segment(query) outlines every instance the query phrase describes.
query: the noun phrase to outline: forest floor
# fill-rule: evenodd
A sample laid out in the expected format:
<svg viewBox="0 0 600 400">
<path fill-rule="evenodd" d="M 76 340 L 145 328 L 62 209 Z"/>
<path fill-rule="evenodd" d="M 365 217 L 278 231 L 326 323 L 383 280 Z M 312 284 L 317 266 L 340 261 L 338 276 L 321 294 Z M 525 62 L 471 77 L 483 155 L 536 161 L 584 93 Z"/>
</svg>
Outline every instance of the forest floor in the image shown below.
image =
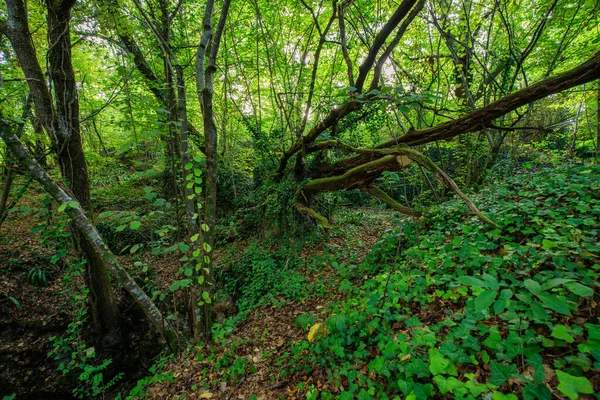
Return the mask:
<svg viewBox="0 0 600 400">
<path fill-rule="evenodd" d="M 433 208 L 419 223 L 391 211 L 374 208 L 343 208 L 333 215 L 333 228 L 326 237 L 317 235 L 304 240 L 290 236 L 286 240 L 246 239 L 222 244 L 216 251 L 215 264 L 237 310 L 217 318 L 211 344 L 192 345 L 176 356 L 159 356 L 157 342 L 120 290 L 118 295 L 131 320 L 134 356 L 120 363 L 124 376 L 103 397 L 152 398 L 273 399 L 392 398 L 402 393 L 407 398 L 475 398 L 490 392 L 493 399 L 541 398 L 598 399 L 600 388 L 600 284 L 600 167 L 577 166 L 539 171 L 512 177 L 472 198 L 500 227 L 485 226 L 457 200 Z M 0 229 L 0 381 L 0 395 L 19 394 L 18 398 L 47 399 L 70 398 L 77 378 L 64 378 L 47 354 L 52 349 L 50 337 L 63 335 L 77 306 L 68 301 L 82 277 L 65 276 L 61 265 L 51 264 L 55 249 L 30 232 L 44 225 L 48 236 L 56 224 L 48 224 L 33 211 L 28 218 L 12 214 Z M 168 294 L 162 306 L 182 309 L 177 297 L 169 294 L 169 287 L 182 276 L 178 252 L 155 257 L 145 252 L 119 256 L 121 263 L 154 291 Z M 24 208 L 43 209 L 41 196 L 25 199 Z M 174 317 L 181 331 L 186 329 L 185 318 Z M 141 265 L 152 265 L 151 273 L 139 274 Z M 43 269 L 43 276 L 30 272 Z"/>
<path fill-rule="evenodd" d="M 214 398 L 247 398 L 256 393 L 258 398 L 295 397 L 301 398 L 296 385 L 301 382 L 324 384 L 326 377 L 297 375 L 279 379 L 276 362 L 291 343 L 306 338 L 307 330 L 294 325 L 297 317 L 308 312 L 317 312 L 336 297 L 340 277 L 331 273 L 330 259 L 322 255 L 335 253 L 339 262 L 347 261 L 360 264 L 382 232 L 391 227 L 391 216 L 396 214 L 388 210 L 374 209 L 346 209 L 343 215 L 353 221 L 326 240 L 320 240 L 305 247 L 299 257 L 306 262 L 299 272 L 313 285 L 319 285 L 319 294 L 308 295 L 301 301 L 282 301 L 277 305 L 266 305 L 252 310 L 211 356 L 211 362 L 198 360 L 198 348 L 190 348 L 163 368 L 171 371 L 175 379 L 156 384 L 148 393 L 152 398 L 169 398 L 185 392 L 188 398 L 207 396 L 208 391 L 194 390 L 201 375 L 217 385 L 210 389 Z M 18 393 L 17 399 L 61 399 L 74 398 L 71 391 L 76 382 L 58 371 L 59 362 L 47 357 L 52 348 L 51 337 L 60 337 L 65 332 L 73 314 L 74 305 L 69 305 L 69 295 L 82 283 L 79 275 L 70 283 L 62 265 L 50 262 L 57 249 L 41 243 L 39 234 L 32 233 L 46 224 L 42 215 L 31 210 L 43 209 L 43 195 L 34 195 L 21 200 L 20 205 L 28 214 L 27 219 L 17 213 L 10 215 L 0 229 L 0 327 L 0 397 Z M 157 257 L 143 254 L 120 256 L 121 263 L 129 269 L 134 269 L 134 262 L 140 261 L 154 265 L 156 286 L 165 290 L 177 279 L 178 256 L 170 255 Z M 213 360 L 232 358 L 231 347 L 235 347 L 235 357 L 246 357 L 251 360 L 255 373 L 244 375 L 243 379 L 227 377 L 227 369 L 216 370 Z M 227 251 L 241 254 L 248 245 L 247 240 L 226 245 Z M 132 375 L 137 377 L 151 366 L 151 358 L 146 358 L 142 364 L 145 368 Z M 32 271 L 43 271 L 36 285 Z M 132 377 L 125 376 L 124 385 L 132 385 Z M 325 292 L 336 293 L 333 297 L 319 295 Z M 217 265 L 220 257 L 226 251 L 220 250 L 217 256 Z"/>
<path fill-rule="evenodd" d="M 14 218 L 10 216 L 0 228 L 0 265 L 2 269 L 0 276 L 0 383 L 0 396 L 7 396 L 13 393 L 19 393 L 19 398 L 30 398 L 59 399 L 70 398 L 69 383 L 46 356 L 51 349 L 50 337 L 64 333 L 69 322 L 69 311 L 62 309 L 67 300 L 65 282 L 61 279 L 59 266 L 52 265 L 49 261 L 53 255 L 51 251 L 40 244 L 40 240 L 31 232 L 40 221 L 36 218 Z M 43 288 L 32 284 L 26 279 L 31 270 L 41 268 L 49 272 L 44 275 L 49 286 Z M 22 206 L 37 207 L 41 197 L 23 199 Z"/>
<path fill-rule="evenodd" d="M 181 396 L 188 398 L 239 399 L 273 399 L 277 398 L 304 399 L 307 395 L 298 389 L 298 385 L 314 385 L 320 389 L 326 389 L 329 384 L 322 370 L 317 370 L 309 375 L 299 373 L 281 377 L 283 367 L 281 359 L 289 353 L 291 344 L 306 339 L 309 330 L 297 325 L 297 318 L 305 314 L 319 314 L 330 304 L 345 297 L 338 289 L 342 278 L 332 265 L 333 258 L 338 263 L 360 264 L 380 238 L 381 233 L 391 228 L 399 214 L 389 210 L 356 208 L 344 210 L 343 216 L 352 222 L 338 227 L 329 239 L 319 241 L 304 248 L 300 254 L 301 264 L 299 274 L 306 277 L 306 283 L 316 290 L 305 288 L 307 293 L 314 292 L 301 301 L 290 301 L 283 299 L 275 305 L 262 306 L 249 312 L 246 318 L 235 326 L 235 330 L 216 346 L 209 348 L 191 348 L 163 367 L 173 377 L 151 386 L 148 395 L 154 399 L 174 398 Z M 244 365 L 235 365 L 235 360 L 244 360 Z"/>
</svg>

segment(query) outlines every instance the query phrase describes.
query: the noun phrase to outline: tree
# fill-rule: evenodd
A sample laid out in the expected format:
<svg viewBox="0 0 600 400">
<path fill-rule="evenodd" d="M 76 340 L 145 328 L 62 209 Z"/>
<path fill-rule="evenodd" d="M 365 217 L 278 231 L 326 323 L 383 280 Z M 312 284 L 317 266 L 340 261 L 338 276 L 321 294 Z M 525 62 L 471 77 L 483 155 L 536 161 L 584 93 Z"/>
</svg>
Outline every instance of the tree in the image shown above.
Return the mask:
<svg viewBox="0 0 600 400">
<path fill-rule="evenodd" d="M 69 184 L 74 196 L 93 221 L 93 209 L 90 199 L 90 189 L 86 162 L 81 141 L 79 119 L 79 105 L 75 78 L 71 58 L 70 20 L 72 7 L 76 1 L 46 1 L 48 33 L 48 49 L 49 74 L 53 85 L 54 97 L 48 87 L 37 57 L 28 23 L 27 8 L 22 0 L 8 0 L 7 4 L 8 18 L 0 27 L 0 31 L 8 37 L 18 58 L 29 86 L 37 117 L 49 137 L 58 159 L 62 174 Z M 115 345 L 121 341 L 120 316 L 110 280 L 101 256 L 87 239 L 75 232 L 74 240 L 87 260 L 85 277 L 89 290 L 89 304 L 94 326 L 98 329 L 107 345 Z"/>
</svg>

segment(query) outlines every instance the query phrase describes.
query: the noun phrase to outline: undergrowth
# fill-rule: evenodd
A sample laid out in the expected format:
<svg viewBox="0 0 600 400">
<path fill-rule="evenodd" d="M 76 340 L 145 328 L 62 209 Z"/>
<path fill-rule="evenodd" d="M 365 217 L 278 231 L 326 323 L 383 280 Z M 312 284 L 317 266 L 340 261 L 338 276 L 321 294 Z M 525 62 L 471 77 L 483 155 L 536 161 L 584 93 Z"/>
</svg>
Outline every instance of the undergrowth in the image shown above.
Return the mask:
<svg viewBox="0 0 600 400">
<path fill-rule="evenodd" d="M 307 398 L 410 399 L 441 398 L 476 399 L 549 399 L 557 395 L 575 399 L 598 391 L 597 375 L 600 368 L 600 315 L 597 278 L 600 267 L 600 168 L 596 166 L 566 166 L 515 176 L 484 191 L 477 199 L 478 204 L 500 227 L 484 226 L 457 200 L 434 209 L 416 225 L 410 222 L 384 233 L 365 262 L 357 267 L 334 263 L 340 276 L 339 291 L 345 295 L 320 315 L 306 314 L 297 319 L 297 325 L 309 331 L 307 340 L 294 344 L 282 361 L 288 365 L 287 374 L 309 374 L 317 369 L 326 371 L 329 383 L 300 385 Z"/>
</svg>

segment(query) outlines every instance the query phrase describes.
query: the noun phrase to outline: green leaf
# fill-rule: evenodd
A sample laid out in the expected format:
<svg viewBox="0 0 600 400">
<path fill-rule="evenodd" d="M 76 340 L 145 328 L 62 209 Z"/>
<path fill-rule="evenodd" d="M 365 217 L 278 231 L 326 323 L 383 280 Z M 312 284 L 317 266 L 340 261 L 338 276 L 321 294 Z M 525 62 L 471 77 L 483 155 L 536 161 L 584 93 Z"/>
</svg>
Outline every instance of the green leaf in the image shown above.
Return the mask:
<svg viewBox="0 0 600 400">
<path fill-rule="evenodd" d="M 494 302 L 497 296 L 497 291 L 493 290 L 485 290 L 476 298 L 474 302 L 476 311 L 482 311 L 488 309 L 490 305 Z"/>
<path fill-rule="evenodd" d="M 95 352 L 95 348 L 94 347 L 90 347 L 86 349 L 85 353 L 88 358 L 92 356 Z"/>
<path fill-rule="evenodd" d="M 208 304 L 212 303 L 211 302 L 210 296 L 208 292 L 204 291 L 202 294 L 202 299 Z"/>
<path fill-rule="evenodd" d="M 191 236 L 190 241 L 193 242 L 197 241 L 199 237 L 199 234 L 193 234 L 195 235 Z"/>
<path fill-rule="evenodd" d="M 552 310 L 564 315 L 570 316 L 572 315 L 570 311 L 566 302 L 553 295 L 543 293 L 536 296 L 542 301 L 542 303 L 546 306 Z"/>
<path fill-rule="evenodd" d="M 474 277 L 470 276 L 461 276 L 457 278 L 457 280 L 465 285 L 469 286 L 482 287 L 487 287 L 486 283 L 483 281 Z"/>
<path fill-rule="evenodd" d="M 566 326 L 562 325 L 556 325 L 551 335 L 552 336 L 558 339 L 564 340 L 568 343 L 572 343 L 574 342 L 574 338 L 573 337 L 570 333 L 570 331 Z"/>
<path fill-rule="evenodd" d="M 532 384 L 526 385 L 523 389 L 523 396 L 525 400 L 551 400 L 552 394 L 546 386 L 542 383 L 538 384 Z"/>
<path fill-rule="evenodd" d="M 545 308 L 541 305 L 539 303 L 535 302 L 535 303 L 530 304 L 531 309 L 534 319 L 541 321 L 547 321 L 548 319 L 548 313 Z"/>
<path fill-rule="evenodd" d="M 132 221 L 129 226 L 131 230 L 136 230 L 140 228 L 141 224 L 141 222 L 139 221 Z"/>
<path fill-rule="evenodd" d="M 495 391 L 494 391 L 492 395 L 492 400 L 518 400 L 518 398 L 516 395 L 512 394 L 505 394 L 501 392 Z"/>
<path fill-rule="evenodd" d="M 209 244 L 205 242 L 204 244 L 203 242 L 203 247 L 206 252 L 209 253 L 212 249 L 210 245 Z"/>
<path fill-rule="evenodd" d="M 541 287 L 539 283 L 531 279 L 528 279 L 524 281 L 525 288 L 526 287 L 532 294 L 537 295 L 541 293 Z"/>
<path fill-rule="evenodd" d="M 499 283 L 497 279 L 493 276 L 485 272 L 482 276 L 483 279 L 489 288 L 490 288 L 497 291 L 499 288 Z"/>
<path fill-rule="evenodd" d="M 580 393 L 587 394 L 593 394 L 594 392 L 593 388 L 591 384 L 587 378 L 583 377 L 578 377 L 574 376 L 562 371 L 558 370 L 557 369 L 556 373 L 559 383 L 557 389 L 562 393 L 566 395 L 569 399 L 574 400 L 578 399 Z"/>
<path fill-rule="evenodd" d="M 184 279 L 179 281 L 179 287 L 183 288 L 184 287 L 189 286 L 192 282 L 192 280 L 190 279 Z"/>
<path fill-rule="evenodd" d="M 549 280 L 542 285 L 542 290 L 547 290 L 558 286 L 573 281 L 572 279 L 559 278 L 555 278 Z"/>
<path fill-rule="evenodd" d="M 188 251 L 190 247 L 189 245 L 188 245 L 184 242 L 179 242 L 178 246 L 180 251 L 184 253 Z"/>
<path fill-rule="evenodd" d="M 439 350 L 435 349 L 429 349 L 429 370 L 433 375 L 437 375 L 445 373 L 446 369 L 450 364 L 450 360 L 445 358 L 440 352 Z"/>
<path fill-rule="evenodd" d="M 545 250 L 550 250 L 554 248 L 558 247 L 558 243 L 556 242 L 545 239 L 543 239 L 542 244 L 542 249 Z"/>
<path fill-rule="evenodd" d="M 116 213 L 113 211 L 107 211 L 100 213 L 99 216 L 100 219 L 106 218 L 111 216 Z"/>
<path fill-rule="evenodd" d="M 497 386 L 501 386 L 504 382 L 513 376 L 517 374 L 517 369 L 516 365 L 512 364 L 507 366 L 501 363 L 494 361 L 490 362 L 490 370 L 492 374 L 488 382 Z"/>
<path fill-rule="evenodd" d="M 463 382 L 460 381 L 454 377 L 444 377 L 440 375 L 433 376 L 433 380 L 442 394 L 445 394 L 449 392 L 458 387 L 464 386 Z"/>
<path fill-rule="evenodd" d="M 503 347 L 503 342 L 504 342 L 501 336 L 497 331 L 493 330 L 492 332 L 491 330 L 489 337 L 482 342 L 483 345 L 489 348 L 498 352 L 502 352 L 501 351 Z"/>
<path fill-rule="evenodd" d="M 58 212 L 63 212 L 65 211 L 68 204 L 66 203 L 62 203 L 58 208 Z"/>
<path fill-rule="evenodd" d="M 583 297 L 593 296 L 594 294 L 594 290 L 588 287 L 577 282 L 569 282 L 564 285 L 568 288 L 569 291 L 578 296 Z"/>
<path fill-rule="evenodd" d="M 501 313 L 506 307 L 506 300 L 503 299 L 503 298 L 499 298 L 501 299 L 496 300 L 493 307 L 494 313 L 496 315 Z"/>
</svg>

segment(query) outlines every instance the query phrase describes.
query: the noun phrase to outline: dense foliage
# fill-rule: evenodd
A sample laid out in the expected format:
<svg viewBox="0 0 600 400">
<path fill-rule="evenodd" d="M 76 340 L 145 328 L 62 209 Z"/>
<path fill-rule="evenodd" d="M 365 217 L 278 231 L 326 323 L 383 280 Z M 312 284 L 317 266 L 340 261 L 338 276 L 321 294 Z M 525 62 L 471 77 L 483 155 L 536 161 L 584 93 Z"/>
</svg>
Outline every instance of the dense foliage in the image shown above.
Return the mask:
<svg viewBox="0 0 600 400">
<path fill-rule="evenodd" d="M 508 1 L 456 0 L 233 1 L 229 0 L 5 0 L 0 6 L 0 361 L 0 396 L 95 398 L 230 397 L 391 398 L 578 399 L 599 392 L 600 334 L 598 299 L 600 180 L 600 5 L 599 1 L 539 0 Z"/>
</svg>

